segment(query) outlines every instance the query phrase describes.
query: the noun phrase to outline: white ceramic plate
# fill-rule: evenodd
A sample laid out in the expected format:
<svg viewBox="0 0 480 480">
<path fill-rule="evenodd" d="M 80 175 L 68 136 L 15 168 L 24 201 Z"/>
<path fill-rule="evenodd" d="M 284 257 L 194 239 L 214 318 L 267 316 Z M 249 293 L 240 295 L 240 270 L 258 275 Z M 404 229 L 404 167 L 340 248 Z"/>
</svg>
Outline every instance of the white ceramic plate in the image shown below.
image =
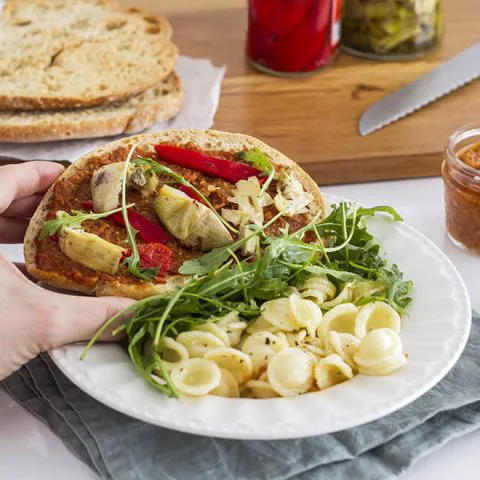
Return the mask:
<svg viewBox="0 0 480 480">
<path fill-rule="evenodd" d="M 380 418 L 408 404 L 432 388 L 454 365 L 464 348 L 470 331 L 471 309 L 468 294 L 460 275 L 442 251 L 423 235 L 407 225 L 375 218 L 368 221 L 369 230 L 379 238 L 387 252 L 388 259 L 399 266 L 407 278 L 414 281 L 414 298 L 409 317 L 404 322 L 401 335 L 409 360 L 404 368 L 390 376 L 380 377 L 357 376 L 351 380 L 321 392 L 310 393 L 296 397 L 261 400 L 251 399 L 229 399 L 213 396 L 196 399 L 191 398 L 169 399 L 147 385 L 136 373 L 127 355 L 117 344 L 102 344 L 94 346 L 83 363 L 79 359 L 83 346 L 73 345 L 54 350 L 51 355 L 56 364 L 70 380 L 87 393 L 108 406 L 125 414 L 153 424 L 181 431 L 209 436 L 242 439 L 282 439 L 318 435 L 350 428 Z"/>
</svg>

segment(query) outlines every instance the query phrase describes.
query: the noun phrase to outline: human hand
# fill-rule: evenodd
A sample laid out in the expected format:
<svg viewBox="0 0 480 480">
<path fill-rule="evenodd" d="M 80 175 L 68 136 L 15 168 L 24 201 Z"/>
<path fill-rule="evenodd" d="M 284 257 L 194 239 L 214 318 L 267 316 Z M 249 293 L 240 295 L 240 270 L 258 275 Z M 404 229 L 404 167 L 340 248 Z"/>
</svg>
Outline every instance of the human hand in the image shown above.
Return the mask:
<svg viewBox="0 0 480 480">
<path fill-rule="evenodd" d="M 14 266 L 1 251 L 0 254 L 0 310 L 2 314 L 0 321 L 0 380 L 4 378 L 43 351 L 72 342 L 90 339 L 101 325 L 114 314 L 133 303 L 131 299 L 112 297 L 94 298 L 90 297 L 67 295 L 46 290 L 32 282 L 21 272 L 22 266 Z M 18 165 L 11 165 L 0 167 L 0 243 L 22 243 L 29 218 L 33 213 L 47 188 L 64 171 L 62 166 L 50 162 L 31 162 Z"/>
</svg>

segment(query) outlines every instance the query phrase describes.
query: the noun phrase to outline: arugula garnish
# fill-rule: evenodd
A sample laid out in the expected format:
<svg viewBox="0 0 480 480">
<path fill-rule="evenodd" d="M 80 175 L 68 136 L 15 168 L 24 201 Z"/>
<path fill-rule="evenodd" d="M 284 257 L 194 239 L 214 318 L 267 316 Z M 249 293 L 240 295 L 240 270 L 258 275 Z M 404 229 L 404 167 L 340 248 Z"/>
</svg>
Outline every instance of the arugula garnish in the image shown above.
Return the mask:
<svg viewBox="0 0 480 480">
<path fill-rule="evenodd" d="M 122 207 L 110 211 L 99 213 L 92 213 L 94 212 L 87 213 L 83 211 L 75 210 L 70 214 L 64 211 L 57 211 L 57 218 L 46 221 L 41 230 L 39 236 L 39 240 L 42 240 L 48 236 L 54 235 L 63 227 L 71 227 L 73 228 L 80 227 L 83 222 L 87 220 L 95 220 L 107 217 L 112 214 L 122 211 Z M 130 208 L 135 204 L 130 204 L 125 207 Z"/>
<path fill-rule="evenodd" d="M 247 163 L 262 171 L 264 176 L 268 176 L 267 180 L 265 181 L 259 194 L 259 196 L 263 195 L 267 190 L 273 179 L 275 174 L 275 167 L 265 154 L 259 149 L 256 147 L 245 152 L 238 152 L 236 155 L 238 158 Z"/>
<path fill-rule="evenodd" d="M 152 159 L 139 156 L 134 162 L 136 165 L 142 165 L 154 172 L 157 173 L 169 176 L 179 183 L 193 190 L 198 196 L 212 211 L 226 228 L 234 234 L 238 234 L 238 230 L 231 226 L 215 209 L 204 194 L 181 175 L 176 173 L 168 167 L 160 164 Z"/>
<path fill-rule="evenodd" d="M 215 270 L 232 256 L 232 253 L 242 245 L 251 239 L 259 235 L 285 213 L 283 212 L 279 212 L 270 220 L 261 227 L 256 228 L 251 234 L 244 237 L 231 244 L 221 247 L 214 248 L 209 252 L 197 258 L 184 262 L 178 272 L 185 275 L 204 275 L 213 270 Z"/>
</svg>

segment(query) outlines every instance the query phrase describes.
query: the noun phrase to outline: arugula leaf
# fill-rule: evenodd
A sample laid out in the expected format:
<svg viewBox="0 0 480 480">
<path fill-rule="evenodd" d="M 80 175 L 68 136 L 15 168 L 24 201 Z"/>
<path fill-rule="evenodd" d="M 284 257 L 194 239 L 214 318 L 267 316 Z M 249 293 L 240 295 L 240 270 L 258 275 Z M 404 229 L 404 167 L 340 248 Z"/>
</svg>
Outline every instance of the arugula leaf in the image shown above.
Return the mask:
<svg viewBox="0 0 480 480">
<path fill-rule="evenodd" d="M 397 211 L 393 208 L 389 206 L 378 206 L 370 208 L 360 208 L 358 212 L 360 216 L 373 216 L 377 213 L 385 213 L 391 216 L 394 221 L 403 221 L 403 219 Z"/>
<path fill-rule="evenodd" d="M 195 259 L 189 260 L 183 263 L 179 270 L 179 273 L 185 275 L 203 275 L 212 270 L 216 269 L 229 259 L 231 250 L 232 251 L 238 247 L 237 242 L 236 242 L 226 247 L 218 247 L 213 249 L 209 252 Z"/>
<path fill-rule="evenodd" d="M 287 281 L 277 277 L 270 278 L 265 278 L 255 282 L 253 284 L 250 288 L 250 291 L 252 295 L 261 300 L 269 300 L 285 296 L 285 292 L 289 285 Z"/>
<path fill-rule="evenodd" d="M 343 283 L 362 279 L 361 276 L 353 272 L 345 271 L 334 269 L 329 268 L 319 265 L 313 265 L 306 268 L 305 270 L 310 273 L 316 276 L 328 276 Z"/>
<path fill-rule="evenodd" d="M 41 230 L 39 236 L 39 240 L 42 240 L 48 236 L 54 235 L 63 227 L 79 227 L 85 220 L 95 220 L 107 217 L 112 214 L 122 211 L 122 207 L 110 211 L 99 213 L 92 213 L 94 212 L 87 213 L 83 211 L 76 210 L 72 210 L 72 214 L 62 211 L 57 211 L 57 218 L 46 221 Z M 130 204 L 125 207 L 130 208 L 135 204 Z"/>
<path fill-rule="evenodd" d="M 238 158 L 247 163 L 264 172 L 264 175 L 269 175 L 263 186 L 260 192 L 260 196 L 264 194 L 267 190 L 273 179 L 275 174 L 275 167 L 266 155 L 259 149 L 256 147 L 245 152 L 237 152 L 236 155 Z"/>
<path fill-rule="evenodd" d="M 378 278 L 385 283 L 386 288 L 385 301 L 391 305 L 396 310 L 400 313 L 405 313 L 405 311 L 412 301 L 410 295 L 413 289 L 413 282 L 403 280 L 403 274 L 396 265 L 392 265 L 392 267 L 379 270 Z"/>
</svg>

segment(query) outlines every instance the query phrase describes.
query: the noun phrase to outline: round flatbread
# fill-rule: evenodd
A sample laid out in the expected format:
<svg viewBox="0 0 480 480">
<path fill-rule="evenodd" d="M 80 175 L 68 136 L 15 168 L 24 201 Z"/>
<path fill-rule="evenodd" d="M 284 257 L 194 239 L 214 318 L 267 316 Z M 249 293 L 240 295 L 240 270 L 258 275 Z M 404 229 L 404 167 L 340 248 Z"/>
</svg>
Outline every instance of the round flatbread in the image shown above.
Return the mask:
<svg viewBox="0 0 480 480">
<path fill-rule="evenodd" d="M 295 163 L 283 154 L 257 139 L 246 135 L 214 131 L 186 130 L 171 130 L 163 132 L 133 136 L 107 144 L 85 155 L 69 167 L 49 189 L 31 220 L 25 236 L 24 254 L 28 271 L 36 278 L 50 285 L 63 289 L 79 291 L 100 296 L 109 295 L 119 295 L 138 299 L 157 294 L 166 294 L 187 281 L 187 276 L 176 274 L 167 276 L 164 283 L 144 282 L 132 278 L 132 282 L 110 278 L 99 278 L 92 284 L 87 285 L 77 280 L 74 276 L 50 269 L 41 269 L 37 263 L 37 238 L 51 209 L 56 184 L 90 169 L 89 165 L 93 162 L 111 163 L 125 160 L 126 155 L 132 146 L 137 144 L 139 149 L 152 151 L 155 144 L 166 144 L 180 147 L 185 146 L 199 151 L 232 153 L 257 148 L 267 155 L 274 164 L 281 166 L 283 170 L 294 175 L 302 184 L 304 189 L 314 197 L 308 207 L 308 214 L 305 214 L 305 222 L 319 213 L 323 216 L 326 212 L 326 207 L 319 188 L 312 178 Z"/>
<path fill-rule="evenodd" d="M 70 108 L 83 108 L 106 104 L 138 94 L 159 83 L 173 71 L 178 54 L 178 48 L 170 41 L 172 29 L 166 17 L 157 17 L 133 7 L 125 11 L 119 9 L 114 0 L 8 0 L 0 16 L 0 110 L 46 110 Z"/>
</svg>

